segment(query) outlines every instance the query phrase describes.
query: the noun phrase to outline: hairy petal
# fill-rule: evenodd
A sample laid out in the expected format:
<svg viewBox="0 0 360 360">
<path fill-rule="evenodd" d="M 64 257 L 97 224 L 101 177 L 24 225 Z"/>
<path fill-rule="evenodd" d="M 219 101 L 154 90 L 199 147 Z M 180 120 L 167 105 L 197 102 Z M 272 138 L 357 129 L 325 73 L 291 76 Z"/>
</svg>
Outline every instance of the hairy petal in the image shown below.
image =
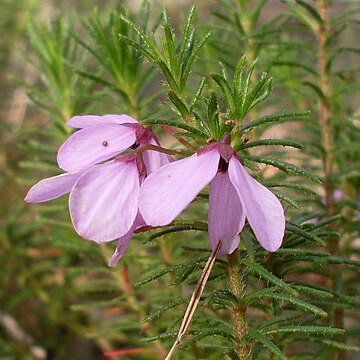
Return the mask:
<svg viewBox="0 0 360 360">
<path fill-rule="evenodd" d="M 140 211 L 146 223 L 152 226 L 160 226 L 169 224 L 181 213 L 196 196 L 212 179 L 216 175 L 220 154 L 215 150 L 211 150 L 200 155 L 194 154 L 193 156 L 165 165 L 145 179 L 140 192 Z"/>
<path fill-rule="evenodd" d="M 85 173 L 83 172 L 79 172 L 77 173 L 67 173 L 59 175 L 44 179 L 39 182 L 32 187 L 25 198 L 25 202 L 32 203 L 45 202 L 59 197 L 71 191 L 79 177 Z"/>
<path fill-rule="evenodd" d="M 219 256 L 226 254 L 230 254 L 238 247 L 240 239 L 237 235 L 243 228 L 245 221 L 245 214 L 237 192 L 233 185 L 230 181 L 228 173 L 219 172 L 210 183 L 209 202 L 208 224 L 209 222 L 209 237 L 212 250 L 214 250 L 221 239 L 222 243 L 219 253 Z"/>
<path fill-rule="evenodd" d="M 250 176 L 235 156 L 230 159 L 228 172 L 230 180 L 237 191 L 246 214 L 249 223 L 262 247 L 268 251 L 272 252 L 278 250 L 281 245 L 285 229 L 285 219 L 283 207 L 280 202 L 273 193 Z"/>
<path fill-rule="evenodd" d="M 71 192 L 69 202 L 71 218 L 75 229 L 79 235 L 86 239 L 98 242 L 106 242 L 114 240 L 126 234 L 133 224 L 138 210 L 139 180 L 138 170 L 134 161 L 123 162 L 113 161 L 105 164 L 96 166 L 80 178 Z"/>
<path fill-rule="evenodd" d="M 146 225 L 143 220 L 139 212 L 133 224 L 130 229 L 126 234 L 119 238 L 114 253 L 108 263 L 109 268 L 110 267 L 114 267 L 117 263 L 122 257 L 124 255 L 136 229 Z"/>
<path fill-rule="evenodd" d="M 114 156 L 130 147 L 136 140 L 134 128 L 115 124 L 103 124 L 105 125 L 88 127 L 75 132 L 68 140 L 63 143 L 58 152 L 57 159 L 59 167 L 70 172 L 74 172 L 87 166 L 93 164 L 109 159 Z"/>
<path fill-rule="evenodd" d="M 116 124 L 135 123 L 139 123 L 135 119 L 125 114 L 118 115 L 116 114 L 106 114 L 108 115 L 101 116 L 95 115 L 91 115 L 75 116 L 68 121 L 66 125 L 73 128 L 78 128 L 80 129 L 93 126 L 101 126 L 105 124 Z"/>
</svg>

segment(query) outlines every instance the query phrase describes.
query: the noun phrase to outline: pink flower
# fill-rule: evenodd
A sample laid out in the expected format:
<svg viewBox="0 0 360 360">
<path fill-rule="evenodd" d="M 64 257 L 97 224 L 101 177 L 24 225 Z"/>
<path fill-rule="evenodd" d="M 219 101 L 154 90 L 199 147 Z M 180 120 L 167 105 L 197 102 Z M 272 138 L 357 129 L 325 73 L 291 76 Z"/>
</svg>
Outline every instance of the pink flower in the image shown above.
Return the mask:
<svg viewBox="0 0 360 360">
<path fill-rule="evenodd" d="M 58 152 L 57 159 L 59 167 L 68 172 L 75 173 L 89 166 L 109 159 L 115 156 L 131 147 L 134 148 L 146 144 L 159 145 L 155 135 L 149 130 L 139 124 L 136 120 L 125 114 L 119 115 L 110 115 L 100 116 L 91 115 L 81 116 L 75 116 L 67 122 L 67 125 L 74 128 L 80 129 L 71 136 L 63 143 Z M 152 172 L 163 164 L 163 160 L 167 163 L 167 156 L 153 151 L 149 151 L 144 154 L 144 161 L 146 162 L 148 174 Z"/>
<path fill-rule="evenodd" d="M 213 251 L 221 239 L 222 245 L 219 255 L 232 253 L 238 246 L 240 240 L 238 234 L 242 229 L 246 218 L 263 248 L 269 251 L 276 251 L 281 245 L 284 234 L 285 224 L 284 210 L 279 200 L 266 188 L 249 175 L 240 162 L 234 150 L 222 141 L 210 145 L 190 157 L 165 165 L 145 179 L 140 191 L 140 212 L 147 225 L 154 226 L 164 226 L 172 222 L 189 204 L 206 185 L 210 183 L 208 220 L 210 245 Z"/>
<path fill-rule="evenodd" d="M 129 232 L 134 231 L 138 223 L 138 208 L 140 184 L 148 173 L 152 172 L 170 161 L 166 155 L 153 151 L 144 151 L 142 158 L 132 154 L 116 156 L 130 147 L 134 148 L 146 144 L 159 145 L 153 133 L 139 124 L 136 120 L 126 115 L 114 115 L 96 116 L 74 116 L 67 124 L 72 127 L 81 129 L 73 134 L 60 148 L 57 157 L 59 166 L 69 172 L 42 180 L 30 189 L 25 199 L 28 203 L 44 202 L 61 196 L 70 192 L 69 205 L 71 219 L 75 229 L 81 237 L 100 243 L 114 240 L 128 235 Z M 111 161 L 98 164 L 107 160 Z"/>
</svg>

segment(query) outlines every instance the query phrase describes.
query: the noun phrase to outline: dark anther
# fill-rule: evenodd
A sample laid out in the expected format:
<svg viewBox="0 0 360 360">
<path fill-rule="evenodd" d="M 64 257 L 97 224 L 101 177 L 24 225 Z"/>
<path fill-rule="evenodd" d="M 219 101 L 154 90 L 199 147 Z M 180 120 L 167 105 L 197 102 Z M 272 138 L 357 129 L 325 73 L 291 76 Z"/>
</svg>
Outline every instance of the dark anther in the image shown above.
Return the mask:
<svg viewBox="0 0 360 360">
<path fill-rule="evenodd" d="M 107 147 L 108 145 L 108 140 L 107 142 L 106 140 L 102 142 L 102 146 Z"/>
<path fill-rule="evenodd" d="M 140 144 L 137 142 L 135 142 L 131 147 L 130 145 L 130 149 L 134 150 L 138 148 Z"/>
<path fill-rule="evenodd" d="M 221 157 L 220 158 L 218 168 L 219 171 L 223 173 L 224 173 L 228 170 L 228 166 L 229 166 L 228 162 L 226 162 L 226 160 Z"/>
</svg>

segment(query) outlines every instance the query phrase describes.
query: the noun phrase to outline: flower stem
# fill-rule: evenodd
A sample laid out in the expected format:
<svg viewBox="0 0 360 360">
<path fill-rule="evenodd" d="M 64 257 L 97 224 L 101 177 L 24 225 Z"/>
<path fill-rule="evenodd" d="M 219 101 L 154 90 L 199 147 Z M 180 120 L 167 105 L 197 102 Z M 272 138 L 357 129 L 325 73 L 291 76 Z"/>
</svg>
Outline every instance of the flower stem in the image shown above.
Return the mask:
<svg viewBox="0 0 360 360">
<path fill-rule="evenodd" d="M 247 325 L 245 317 L 246 308 L 242 301 L 242 286 L 241 282 L 240 273 L 241 267 L 238 261 L 238 250 L 229 255 L 228 256 L 228 276 L 229 286 L 231 291 L 238 301 L 234 304 L 231 310 L 231 314 L 234 334 L 236 339 L 235 351 L 238 356 L 240 360 L 246 360 L 250 359 L 250 348 L 249 344 L 244 341 L 245 336 L 247 331 Z"/>
<path fill-rule="evenodd" d="M 182 151 L 180 150 L 172 150 L 168 149 L 158 146 L 150 144 L 146 144 L 139 147 L 135 150 L 136 153 L 140 155 L 144 152 L 148 150 L 156 151 L 162 153 L 170 155 L 178 155 L 182 154 Z"/>
<path fill-rule="evenodd" d="M 326 69 L 326 65 L 328 61 L 328 53 L 326 47 L 326 41 L 328 37 L 328 4 L 327 0 L 319 0 L 319 11 L 323 20 L 323 24 L 318 27 L 318 35 L 317 33 L 319 47 L 318 56 L 318 65 L 320 77 L 320 87 L 324 97 L 320 101 L 319 105 L 320 125 L 322 139 L 322 143 L 324 151 L 323 159 L 324 179 L 324 184 L 327 209 L 327 215 L 332 217 L 335 213 L 334 204 L 334 185 L 332 181 L 333 167 L 333 129 L 330 121 L 332 113 L 329 101 L 331 93 L 329 77 Z M 331 248 L 332 252 L 337 252 L 337 246 L 336 242 L 332 242 Z"/>
</svg>

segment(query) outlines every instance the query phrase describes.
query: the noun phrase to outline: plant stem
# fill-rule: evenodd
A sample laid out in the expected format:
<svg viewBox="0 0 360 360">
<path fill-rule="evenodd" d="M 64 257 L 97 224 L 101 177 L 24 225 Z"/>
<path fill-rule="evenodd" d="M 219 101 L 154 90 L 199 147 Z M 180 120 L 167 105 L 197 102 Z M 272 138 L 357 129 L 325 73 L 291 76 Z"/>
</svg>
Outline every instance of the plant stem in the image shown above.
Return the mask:
<svg viewBox="0 0 360 360">
<path fill-rule="evenodd" d="M 229 286 L 231 291 L 235 296 L 238 302 L 232 306 L 231 313 L 232 321 L 234 333 L 236 340 L 235 351 L 238 356 L 240 360 L 246 360 L 250 359 L 250 348 L 249 344 L 244 341 L 245 336 L 247 331 L 247 325 L 245 317 L 246 308 L 242 302 L 242 288 L 240 274 L 241 267 L 238 261 L 238 250 L 227 256 L 229 264 L 228 269 L 228 276 Z"/>
<path fill-rule="evenodd" d="M 331 89 L 329 75 L 326 68 L 329 57 L 327 50 L 326 41 L 329 35 L 329 29 L 328 0 L 318 0 L 318 9 L 323 22 L 318 28 L 317 34 L 319 50 L 318 53 L 318 64 L 320 79 L 320 88 L 324 96 L 320 101 L 319 106 L 320 129 L 322 138 L 323 154 L 324 187 L 325 193 L 326 215 L 329 217 L 335 215 L 336 211 L 334 198 L 333 167 L 333 127 L 330 122 L 332 116 L 332 112 L 330 104 Z M 333 314 L 333 324 L 335 327 L 344 328 L 344 311 L 341 309 L 334 309 Z M 339 240 L 336 236 L 329 240 L 329 253 L 334 256 L 339 255 Z M 331 273 L 332 289 L 337 290 L 338 277 L 342 275 L 338 273 L 338 267 L 334 265 L 330 269 Z M 341 349 L 336 349 L 337 360 L 345 360 L 346 356 L 345 351 Z M 336 230 L 336 222 L 330 225 L 331 230 Z M 345 341 L 345 337 L 341 335 L 340 341 Z"/>
<path fill-rule="evenodd" d="M 318 63 L 320 78 L 320 87 L 323 94 L 324 98 L 320 100 L 319 108 L 320 124 L 323 148 L 324 152 L 323 159 L 324 179 L 325 197 L 327 208 L 327 215 L 332 217 L 335 213 L 334 204 L 334 185 L 332 181 L 333 167 L 333 128 L 329 122 L 332 115 L 329 100 L 331 93 L 329 78 L 328 74 L 326 70 L 326 65 L 328 61 L 328 55 L 326 47 L 326 40 L 328 36 L 328 7 L 327 0 L 319 0 L 319 11 L 323 20 L 323 25 L 319 26 L 317 35 L 319 44 Z M 332 253 L 337 251 L 337 245 L 335 241 L 331 246 Z"/>
</svg>

